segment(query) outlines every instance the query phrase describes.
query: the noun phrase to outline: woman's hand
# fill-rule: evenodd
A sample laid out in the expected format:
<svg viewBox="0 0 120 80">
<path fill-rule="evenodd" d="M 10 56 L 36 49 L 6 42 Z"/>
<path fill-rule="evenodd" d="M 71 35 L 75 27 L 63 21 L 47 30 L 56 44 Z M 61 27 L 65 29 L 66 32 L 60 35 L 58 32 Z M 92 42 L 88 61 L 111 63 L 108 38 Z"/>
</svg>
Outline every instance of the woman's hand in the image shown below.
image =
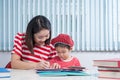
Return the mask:
<svg viewBox="0 0 120 80">
<path fill-rule="evenodd" d="M 53 66 L 49 67 L 53 69 L 58 69 L 62 67 L 57 63 L 55 63 L 51 65 Z"/>
<path fill-rule="evenodd" d="M 38 63 L 37 64 L 35 68 L 36 69 L 46 69 L 50 68 L 50 63 L 48 61 L 42 60 Z"/>
</svg>

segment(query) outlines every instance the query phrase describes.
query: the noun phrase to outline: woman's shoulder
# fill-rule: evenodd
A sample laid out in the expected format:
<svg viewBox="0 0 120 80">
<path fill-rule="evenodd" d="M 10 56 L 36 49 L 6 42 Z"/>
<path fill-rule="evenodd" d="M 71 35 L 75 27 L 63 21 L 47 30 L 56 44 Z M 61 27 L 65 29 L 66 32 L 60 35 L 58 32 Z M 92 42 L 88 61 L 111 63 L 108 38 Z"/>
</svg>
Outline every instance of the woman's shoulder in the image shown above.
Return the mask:
<svg viewBox="0 0 120 80">
<path fill-rule="evenodd" d="M 15 35 L 15 39 L 20 40 L 24 40 L 25 38 L 25 33 L 21 33 L 19 32 Z"/>
<path fill-rule="evenodd" d="M 17 35 L 20 36 L 25 36 L 25 33 L 22 33 L 18 32 Z"/>
</svg>

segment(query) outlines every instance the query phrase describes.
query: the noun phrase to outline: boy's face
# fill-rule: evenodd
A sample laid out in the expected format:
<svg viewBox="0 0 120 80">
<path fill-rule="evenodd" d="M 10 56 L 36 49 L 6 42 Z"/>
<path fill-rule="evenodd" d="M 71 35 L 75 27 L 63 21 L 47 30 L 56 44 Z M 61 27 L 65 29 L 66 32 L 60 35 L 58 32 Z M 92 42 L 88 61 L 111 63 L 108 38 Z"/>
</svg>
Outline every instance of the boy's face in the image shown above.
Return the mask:
<svg viewBox="0 0 120 80">
<path fill-rule="evenodd" d="M 70 56 L 70 51 L 72 51 L 65 47 L 56 47 L 56 50 L 59 57 L 64 60 L 68 59 Z"/>
</svg>

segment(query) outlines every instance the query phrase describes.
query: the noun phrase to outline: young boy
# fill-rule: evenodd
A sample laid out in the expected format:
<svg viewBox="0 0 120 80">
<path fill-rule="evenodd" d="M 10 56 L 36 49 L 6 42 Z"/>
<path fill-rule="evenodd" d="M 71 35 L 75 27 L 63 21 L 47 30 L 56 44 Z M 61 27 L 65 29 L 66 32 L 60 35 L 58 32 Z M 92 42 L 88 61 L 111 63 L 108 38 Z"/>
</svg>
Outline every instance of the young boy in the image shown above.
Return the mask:
<svg viewBox="0 0 120 80">
<path fill-rule="evenodd" d="M 54 45 L 57 52 L 57 56 L 54 58 L 50 60 L 51 68 L 56 69 L 60 68 L 63 69 L 73 66 L 80 66 L 80 64 L 79 60 L 75 57 L 71 56 L 70 54 L 72 50 L 74 43 L 70 36 L 66 34 L 59 34 L 59 35 L 51 40 L 51 43 Z"/>
</svg>

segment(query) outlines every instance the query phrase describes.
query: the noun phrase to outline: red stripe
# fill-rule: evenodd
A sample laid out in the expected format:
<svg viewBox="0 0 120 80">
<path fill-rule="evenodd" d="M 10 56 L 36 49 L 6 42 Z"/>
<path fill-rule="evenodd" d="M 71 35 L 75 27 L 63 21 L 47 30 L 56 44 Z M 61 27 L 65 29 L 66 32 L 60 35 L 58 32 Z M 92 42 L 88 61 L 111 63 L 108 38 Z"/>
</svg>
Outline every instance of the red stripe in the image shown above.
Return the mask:
<svg viewBox="0 0 120 80">
<path fill-rule="evenodd" d="M 51 50 L 55 50 L 54 46 L 50 45 L 51 49 Z"/>
<path fill-rule="evenodd" d="M 15 45 L 14 48 L 21 52 L 23 52 L 17 47 L 19 46 Z"/>
<path fill-rule="evenodd" d="M 24 55 L 31 56 L 37 58 L 42 59 L 44 59 L 39 56 L 34 54 L 23 52 Z"/>
<path fill-rule="evenodd" d="M 49 54 L 46 54 L 44 53 L 39 50 L 34 50 L 35 53 L 41 54 L 45 56 L 49 56 Z M 29 51 L 28 48 L 24 47 L 21 49 L 28 51 Z M 26 52 L 25 51 L 25 53 L 26 53 Z M 48 53 L 49 53 L 49 52 L 48 51 Z"/>
<path fill-rule="evenodd" d="M 50 56 L 56 55 L 55 51 L 54 53 L 51 53 Z"/>
<path fill-rule="evenodd" d="M 26 45 L 26 42 L 24 40 L 23 45 Z"/>
<path fill-rule="evenodd" d="M 40 51 L 36 50 L 33 51 L 40 54 L 41 54 L 45 56 L 49 56 L 49 54 L 46 54 Z"/>
<path fill-rule="evenodd" d="M 40 62 L 41 61 L 37 60 L 25 57 L 21 57 L 24 59 L 30 61 L 36 62 Z"/>
<path fill-rule="evenodd" d="M 29 52 L 29 49 L 25 47 L 22 47 L 23 50 L 28 50 Z"/>
<path fill-rule="evenodd" d="M 37 46 L 35 46 L 35 47 L 45 51 L 50 52 L 50 48 L 48 46 L 49 50 L 45 48 Z M 46 47 L 46 46 L 45 45 L 45 47 Z"/>
<path fill-rule="evenodd" d="M 22 44 L 17 41 L 14 41 L 17 45 L 22 46 Z"/>
<path fill-rule="evenodd" d="M 16 33 L 20 36 L 25 36 L 25 33 Z"/>
<path fill-rule="evenodd" d="M 21 54 L 15 50 L 13 50 L 12 53 L 14 53 L 20 56 L 21 56 Z"/>
<path fill-rule="evenodd" d="M 23 36 L 18 37 L 20 36 L 15 36 L 16 39 L 21 40 L 25 40 L 23 37 Z"/>
</svg>

